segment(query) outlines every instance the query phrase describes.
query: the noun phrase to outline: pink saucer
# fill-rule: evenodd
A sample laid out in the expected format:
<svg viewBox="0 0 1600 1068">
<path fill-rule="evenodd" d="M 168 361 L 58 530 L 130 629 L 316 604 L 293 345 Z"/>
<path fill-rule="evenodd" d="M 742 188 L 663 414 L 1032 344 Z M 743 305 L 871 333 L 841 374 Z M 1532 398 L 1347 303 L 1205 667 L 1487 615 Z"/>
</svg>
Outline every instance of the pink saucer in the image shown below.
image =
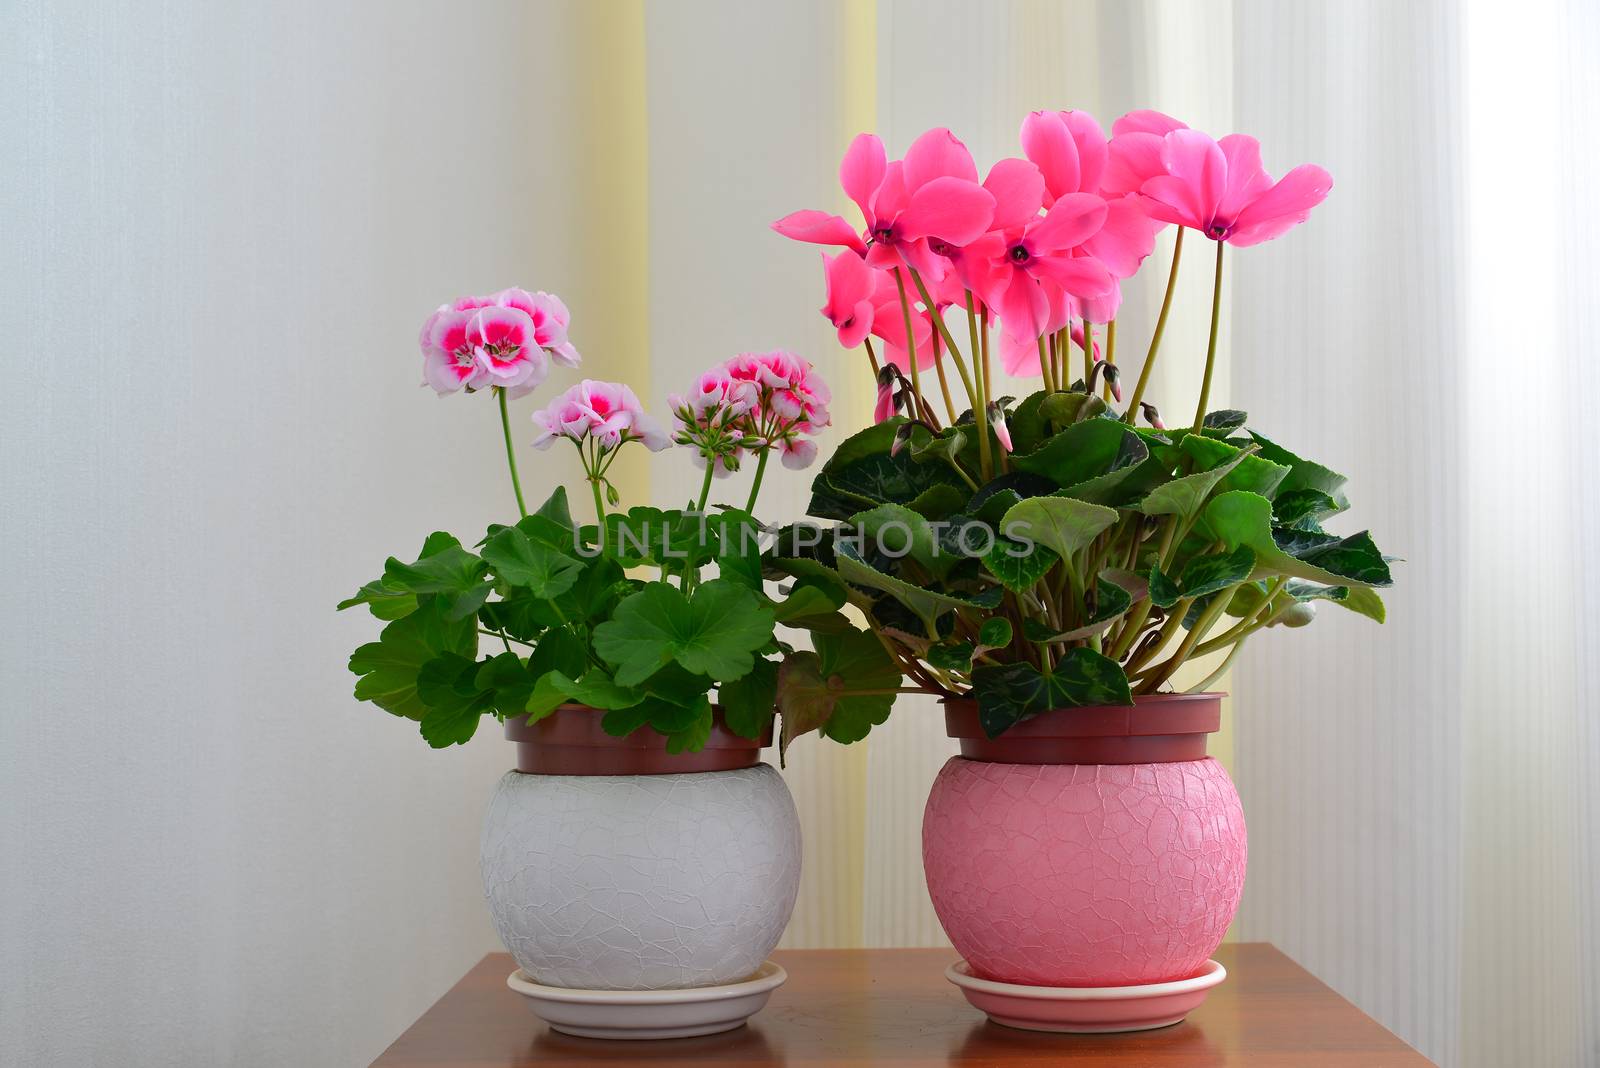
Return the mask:
<svg viewBox="0 0 1600 1068">
<path fill-rule="evenodd" d="M 1227 976 L 1221 963 L 1209 959 L 1200 974 L 1187 979 L 1157 984 L 1099 987 L 1051 987 L 1010 984 L 983 979 L 973 975 L 965 959 L 948 966 L 945 976 L 959 987 L 969 1002 L 997 1024 L 1032 1031 L 1094 1033 L 1149 1030 L 1179 1023 L 1206 998 L 1208 991 Z"/>
</svg>

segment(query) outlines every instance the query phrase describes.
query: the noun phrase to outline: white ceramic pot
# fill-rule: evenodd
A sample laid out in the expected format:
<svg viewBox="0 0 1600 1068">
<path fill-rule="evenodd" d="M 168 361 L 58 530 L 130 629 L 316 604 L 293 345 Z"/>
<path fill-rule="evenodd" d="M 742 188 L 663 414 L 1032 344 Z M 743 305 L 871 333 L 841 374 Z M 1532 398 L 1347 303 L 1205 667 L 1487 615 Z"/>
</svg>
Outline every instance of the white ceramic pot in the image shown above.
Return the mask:
<svg viewBox="0 0 1600 1068">
<path fill-rule="evenodd" d="M 792 914 L 799 883 L 802 839 L 795 805 L 780 775 L 767 764 L 742 768 L 677 774 L 559 775 L 507 772 L 493 792 L 482 833 L 482 875 L 495 930 L 522 970 L 537 983 L 558 987 L 617 990 L 653 990 L 734 983 L 753 976 L 774 947 Z"/>
</svg>

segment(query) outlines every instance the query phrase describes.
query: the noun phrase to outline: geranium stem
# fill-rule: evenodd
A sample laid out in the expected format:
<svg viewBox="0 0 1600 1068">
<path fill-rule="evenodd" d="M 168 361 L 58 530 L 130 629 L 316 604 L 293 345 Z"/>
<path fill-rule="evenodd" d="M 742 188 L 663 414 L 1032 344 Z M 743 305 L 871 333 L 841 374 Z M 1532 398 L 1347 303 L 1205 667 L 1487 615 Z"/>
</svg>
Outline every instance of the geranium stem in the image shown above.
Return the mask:
<svg viewBox="0 0 1600 1068">
<path fill-rule="evenodd" d="M 1225 242 L 1217 240 L 1212 311 L 1206 360 L 1200 395 L 1192 430 L 1197 434 L 1202 429 L 1207 409 L 1212 382 L 1219 329 Z"/>
<path fill-rule="evenodd" d="M 527 514 L 518 473 L 509 421 L 506 393 L 504 387 L 495 387 L 502 424 L 509 471 L 520 515 L 525 518 Z"/>
<path fill-rule="evenodd" d="M 697 505 L 695 511 L 704 512 L 707 503 L 715 471 L 716 457 L 706 457 L 706 471 Z"/>
<path fill-rule="evenodd" d="M 745 511 L 753 516 L 755 506 L 770 453 L 771 448 L 767 447 L 760 451 L 753 483 Z"/>
<path fill-rule="evenodd" d="M 1179 227 L 1175 240 L 1174 255 L 1164 296 L 1151 342 L 1136 386 L 1124 417 L 1126 423 L 1134 422 L 1153 369 L 1167 322 L 1179 269 L 1185 231 L 1184 227 Z"/>
</svg>

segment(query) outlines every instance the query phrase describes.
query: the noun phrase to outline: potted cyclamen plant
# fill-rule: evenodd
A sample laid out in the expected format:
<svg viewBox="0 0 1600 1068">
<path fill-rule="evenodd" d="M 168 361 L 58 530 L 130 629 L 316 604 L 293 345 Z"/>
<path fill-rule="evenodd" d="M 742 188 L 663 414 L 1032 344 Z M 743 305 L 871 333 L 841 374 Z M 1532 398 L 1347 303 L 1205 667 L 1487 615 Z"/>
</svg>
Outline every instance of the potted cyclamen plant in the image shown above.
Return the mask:
<svg viewBox="0 0 1600 1068">
<path fill-rule="evenodd" d="M 434 748 L 465 743 L 489 715 L 516 745 L 516 762 L 491 797 L 482 838 L 482 875 L 495 927 L 521 969 L 514 980 L 553 1025 L 573 1033 L 652 1038 L 737 1027 L 782 979 L 782 970 L 764 962 L 791 916 L 800 877 L 800 832 L 796 810 L 782 779 L 759 755 L 771 739 L 777 669 L 774 624 L 834 607 L 811 593 L 774 601 L 763 588 L 752 491 L 743 508 L 706 509 L 712 478 L 753 453 L 761 466 L 775 449 L 790 466 L 803 466 L 816 452 L 808 436 L 828 423 L 828 391 L 806 362 L 785 352 L 738 356 L 701 377 L 689 395 L 671 400 L 677 425 L 671 432 L 646 413 L 628 386 L 585 380 L 533 415 L 539 449 L 566 440 L 579 454 L 598 522 L 576 522 L 563 487 L 530 513 L 524 505 L 507 402 L 542 383 L 552 360 L 576 366 L 565 307 L 553 296 L 513 289 L 440 307 L 421 332 L 425 381 L 441 394 L 492 392 L 498 404 L 518 519 L 491 527 L 472 549 L 442 531 L 428 536 L 415 560 L 388 559 L 381 575 L 338 606 L 366 605 L 386 626 L 350 658 L 357 697 L 417 723 Z M 683 510 L 634 507 L 623 512 L 607 474 L 623 448 L 666 449 L 672 440 L 692 450 L 707 472 L 699 500 Z M 583 991 L 678 991 L 636 1018 L 617 997 Z M 706 1003 L 685 1017 L 682 988 L 714 987 Z M 743 984 L 733 998 L 721 984 Z"/>
<path fill-rule="evenodd" d="M 943 696 L 947 730 L 961 745 L 935 782 L 924 818 L 924 865 L 935 912 L 964 960 L 949 973 L 973 1002 L 1004 1023 L 1050 1030 L 1121 1030 L 1175 1023 L 1223 974 L 1208 958 L 1223 937 L 1242 892 L 1247 847 L 1240 801 L 1222 765 L 1205 755 L 1205 736 L 1219 728 L 1221 694 L 1206 692 L 1253 634 L 1308 623 L 1319 600 L 1381 620 L 1389 566 L 1366 533 L 1339 537 L 1322 525 L 1347 506 L 1342 477 L 1264 437 L 1242 411 L 1209 409 L 1226 250 L 1265 242 L 1304 220 L 1332 186 L 1322 168 L 1301 165 L 1275 181 L 1262 169 L 1257 141 L 1237 134 L 1216 140 L 1154 111 L 1120 118 L 1109 141 L 1088 113 L 1037 111 L 1022 123 L 1023 158 L 1000 160 L 981 182 L 970 153 L 947 129 L 928 131 L 894 162 L 874 135 L 855 139 L 839 175 L 865 226 L 819 212 L 796 212 L 773 225 L 789 238 L 843 247 L 825 261 L 828 315 L 845 347 L 863 346 L 880 389 L 876 424 L 843 441 L 815 478 L 809 514 L 840 525 L 831 541 L 796 527 L 768 557 L 767 565 L 855 605 L 912 689 Z M 1188 230 L 1213 243 L 1212 312 L 1202 382 L 1192 421 L 1168 429 L 1144 395 L 1160 348 Z M 1136 272 L 1164 224 L 1180 227 L 1163 299 L 1132 397 L 1123 405 L 1117 350 L 1120 284 Z M 857 683 L 798 660 L 784 667 L 785 736 L 813 727 L 835 737 L 830 701 Z M 1041 376 L 1043 388 L 1021 400 L 993 396 L 991 366 L 997 361 L 1011 374 Z M 1175 693 L 1172 679 L 1183 664 L 1216 653 L 1223 657 L 1204 682 Z"/>
</svg>

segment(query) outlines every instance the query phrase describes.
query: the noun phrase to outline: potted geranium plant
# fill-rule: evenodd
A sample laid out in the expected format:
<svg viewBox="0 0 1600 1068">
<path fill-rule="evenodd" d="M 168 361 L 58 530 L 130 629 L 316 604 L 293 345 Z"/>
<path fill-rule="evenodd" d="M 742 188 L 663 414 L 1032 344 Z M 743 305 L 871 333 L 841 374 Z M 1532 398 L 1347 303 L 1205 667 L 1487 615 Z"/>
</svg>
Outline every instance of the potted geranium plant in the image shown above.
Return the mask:
<svg viewBox="0 0 1600 1068">
<path fill-rule="evenodd" d="M 661 990 L 737 983 L 755 976 L 789 919 L 798 889 L 801 838 L 795 806 L 779 774 L 758 759 L 772 732 L 778 656 L 789 648 L 774 638 L 774 624 L 834 608 L 810 592 L 774 601 L 763 588 L 752 491 L 742 507 L 707 509 L 712 479 L 753 455 L 763 467 L 772 452 L 801 467 L 816 453 L 809 436 L 829 422 L 827 389 L 805 361 L 782 351 L 735 357 L 701 377 L 687 396 L 672 398 L 673 429 L 656 422 L 626 385 L 584 380 L 533 414 L 536 448 L 566 441 L 577 450 L 597 522 L 578 522 L 561 487 L 532 512 L 525 507 L 507 402 L 539 386 L 553 360 L 575 366 L 565 306 L 553 296 L 513 289 L 440 307 L 421 332 L 425 381 L 440 393 L 489 393 L 497 402 L 518 516 L 469 547 L 446 532 L 430 534 L 413 560 L 388 559 L 381 574 L 338 607 L 367 606 L 385 625 L 378 639 L 355 650 L 356 696 L 417 724 L 434 748 L 467 742 L 486 716 L 502 724 L 518 755 L 490 801 L 482 842 L 482 877 L 496 928 L 529 983 L 592 990 Z M 621 451 L 636 446 L 662 451 L 676 441 L 707 469 L 700 498 L 681 509 L 622 508 L 607 474 Z M 743 1015 L 697 1018 L 632 1034 L 624 1018 L 587 1030 L 582 1020 L 548 1018 L 573 1032 L 650 1037 L 734 1027 L 753 1009 L 722 997 Z M 769 966 L 757 979 L 775 986 L 782 972 Z"/>
<path fill-rule="evenodd" d="M 951 975 L 995 1018 L 1029 1027 L 1107 1029 L 1173 1023 L 1220 973 L 1208 960 L 1232 919 L 1243 883 L 1246 846 L 1240 801 L 1222 766 L 1205 755 L 1205 735 L 1218 729 L 1221 695 L 1206 690 L 1253 635 L 1270 627 L 1304 625 L 1320 600 L 1382 620 L 1389 565 L 1365 532 L 1341 537 L 1323 525 L 1348 505 L 1341 476 L 1276 444 L 1244 412 L 1209 408 L 1227 250 L 1273 239 L 1304 219 L 1332 187 L 1323 169 L 1304 165 L 1273 181 L 1251 137 L 1212 138 L 1154 111 L 1118 119 L 1110 140 L 1084 111 L 1039 111 L 1022 123 L 1024 157 L 998 161 L 981 181 L 970 153 L 947 129 L 929 130 L 892 162 L 876 136 L 858 136 L 844 157 L 840 181 L 865 218 L 861 226 L 821 212 L 797 212 L 773 224 L 786 237 L 842 247 L 824 259 L 828 315 L 845 347 L 862 347 L 879 389 L 876 423 L 844 441 L 814 479 L 810 515 L 839 524 L 831 539 L 796 526 L 768 556 L 767 567 L 829 590 L 858 609 L 909 687 L 944 697 L 947 729 L 962 747 L 936 780 L 924 819 L 924 863 L 935 910 L 964 961 Z M 1190 419 L 1168 428 L 1146 397 L 1190 229 L 1213 245 L 1212 313 L 1201 388 Z M 1117 347 L 1121 285 L 1152 251 L 1159 227 L 1179 226 L 1164 298 L 1132 393 L 1125 404 Z M 797 657 L 784 665 L 785 736 L 813 727 L 836 737 L 829 701 L 862 685 Z M 993 396 L 993 364 L 1013 374 L 1040 376 L 1043 388 L 1021 399 Z M 1172 680 L 1184 663 L 1220 653 L 1209 678 L 1176 694 Z M 1072 1010 L 1074 989 L 1136 986 L 1144 993 L 1127 1005 L 1099 993 Z M 877 677 L 864 686 L 875 692 L 897 684 Z"/>
</svg>

